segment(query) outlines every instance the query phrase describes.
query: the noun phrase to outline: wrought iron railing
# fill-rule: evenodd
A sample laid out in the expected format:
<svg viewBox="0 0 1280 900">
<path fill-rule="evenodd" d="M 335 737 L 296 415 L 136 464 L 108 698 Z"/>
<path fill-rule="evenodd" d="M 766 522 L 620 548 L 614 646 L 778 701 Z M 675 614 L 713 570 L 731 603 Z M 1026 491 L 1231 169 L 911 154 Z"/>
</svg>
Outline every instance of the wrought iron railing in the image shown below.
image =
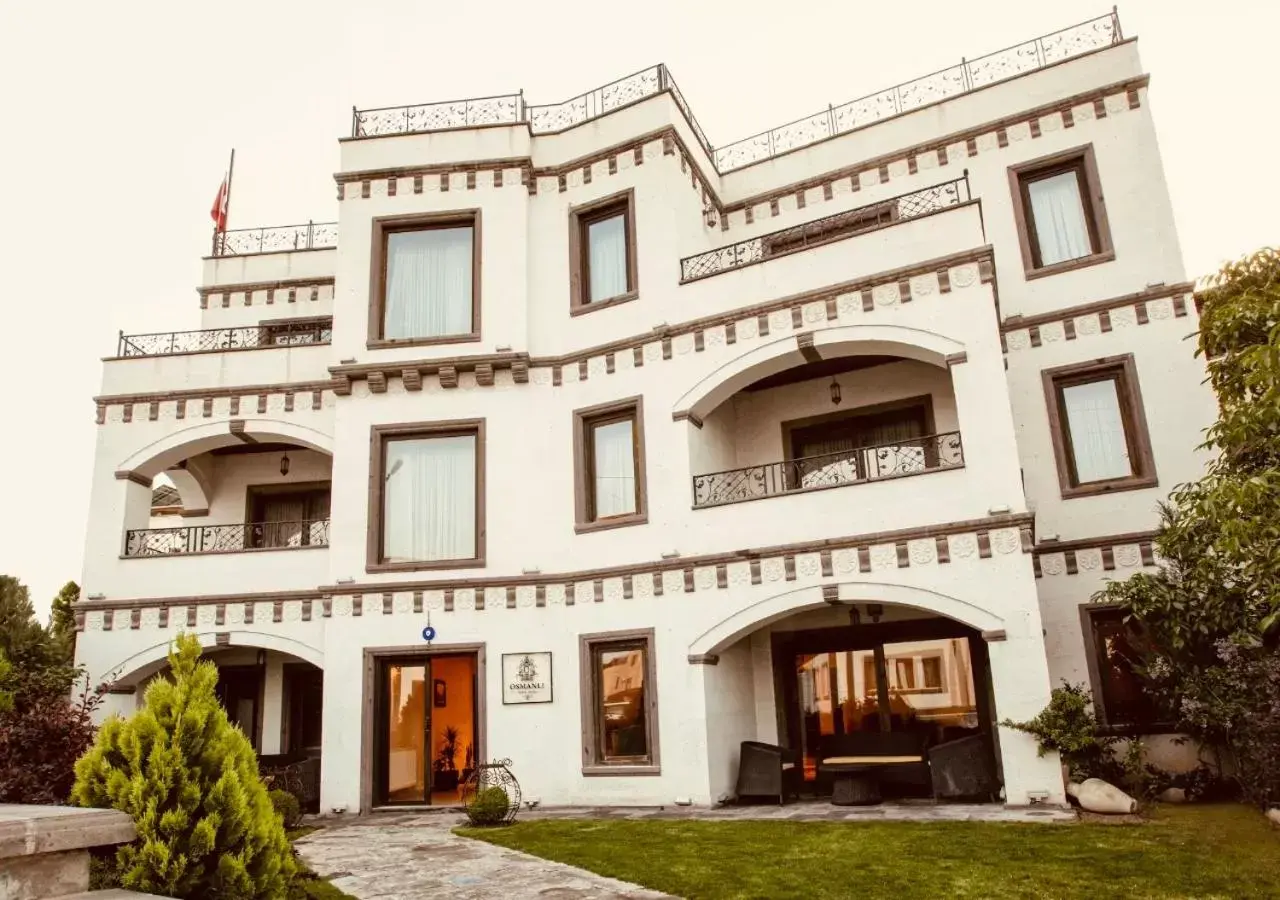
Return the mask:
<svg viewBox="0 0 1280 900">
<path fill-rule="evenodd" d="M 332 317 L 296 321 L 282 321 L 244 327 L 133 335 L 119 334 L 117 357 L 143 357 L 240 349 L 327 344 L 332 341 Z"/>
<path fill-rule="evenodd" d="M 1116 10 L 1111 13 L 942 70 L 805 117 L 717 149 L 711 146 L 665 64 L 653 66 L 558 104 L 527 106 L 521 93 L 417 105 L 361 110 L 353 108 L 352 137 L 363 137 L 431 131 L 487 125 L 528 123 L 533 134 L 559 131 L 590 120 L 644 98 L 669 91 L 718 172 L 725 173 L 854 129 L 1120 42 L 1123 35 Z"/>
<path fill-rule="evenodd" d="M 1120 42 L 1123 38 L 1117 12 L 1113 9 L 1111 13 L 972 60 L 962 60 L 959 64 L 819 112 L 717 149 L 714 161 L 718 172 L 725 173 L 941 100 L 957 96 L 1043 67 L 1056 62 Z"/>
<path fill-rule="evenodd" d="M 338 222 L 308 222 L 304 224 L 215 232 L 213 238 L 212 255 L 218 257 L 332 248 L 337 246 Z"/>
<path fill-rule="evenodd" d="M 125 556 L 131 557 L 204 554 L 263 549 L 295 549 L 307 547 L 327 546 L 329 542 L 329 519 L 304 521 L 228 524 L 159 529 L 139 529 L 126 531 Z"/>
<path fill-rule="evenodd" d="M 693 506 L 699 508 L 734 503 L 803 490 L 878 480 L 964 466 L 960 433 L 952 432 L 914 438 L 887 444 L 851 449 L 833 453 L 695 476 L 693 480 Z"/>
<path fill-rule="evenodd" d="M 682 259 L 681 264 L 681 282 L 691 282 L 769 259 L 922 216 L 964 203 L 971 199 L 967 172 L 964 177 L 893 197 L 851 210 L 800 224 Z"/>
<path fill-rule="evenodd" d="M 666 66 L 659 63 L 559 103 L 539 105 L 526 105 L 522 93 L 423 104 L 352 111 L 352 137 L 363 137 L 424 132 L 491 125 L 527 123 L 533 134 L 554 133 L 591 120 L 650 96 L 669 91 L 688 121 L 696 137 L 710 158 L 713 151 Z"/>
</svg>

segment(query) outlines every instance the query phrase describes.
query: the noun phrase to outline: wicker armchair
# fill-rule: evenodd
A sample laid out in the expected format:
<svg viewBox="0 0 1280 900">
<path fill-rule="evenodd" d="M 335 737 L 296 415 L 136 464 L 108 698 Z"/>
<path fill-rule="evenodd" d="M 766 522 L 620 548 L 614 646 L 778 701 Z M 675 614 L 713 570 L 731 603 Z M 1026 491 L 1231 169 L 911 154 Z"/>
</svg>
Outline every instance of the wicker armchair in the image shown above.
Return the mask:
<svg viewBox="0 0 1280 900">
<path fill-rule="evenodd" d="M 796 765 L 793 752 L 785 748 L 757 741 L 743 741 L 740 750 L 740 761 L 736 791 L 738 799 L 755 796 L 777 798 L 779 805 L 785 804 L 787 796 L 797 797 L 800 780 L 800 770 Z"/>
</svg>

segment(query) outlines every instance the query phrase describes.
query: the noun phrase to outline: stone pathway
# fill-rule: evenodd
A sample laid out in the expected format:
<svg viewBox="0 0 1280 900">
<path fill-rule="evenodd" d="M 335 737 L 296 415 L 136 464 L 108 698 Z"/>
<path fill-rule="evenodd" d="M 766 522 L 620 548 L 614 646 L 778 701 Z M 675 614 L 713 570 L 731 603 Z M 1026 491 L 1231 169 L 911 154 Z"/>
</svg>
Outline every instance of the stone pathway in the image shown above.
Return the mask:
<svg viewBox="0 0 1280 900">
<path fill-rule="evenodd" d="M 332 879 L 333 885 L 362 900 L 416 900 L 420 898 L 452 898 L 456 900 L 520 900 L 527 897 L 543 900 L 660 900 L 669 896 L 568 866 L 451 834 L 451 829 L 464 820 L 456 811 L 413 815 L 375 815 L 346 826 L 325 828 L 299 840 L 296 845 L 304 860 L 321 876 Z"/>
<path fill-rule="evenodd" d="M 358 900 L 415 900 L 419 898 L 453 898 L 457 900 L 659 900 L 667 895 L 532 856 L 452 834 L 452 828 L 466 821 L 456 809 L 427 812 L 382 813 L 326 827 L 299 840 L 296 846 L 308 865 Z M 523 811 L 519 819 L 593 819 L 744 821 L 749 820 L 823 821 L 968 821 L 1058 823 L 1077 821 L 1073 811 L 1051 808 L 1006 808 L 997 804 L 886 803 L 869 807 L 836 807 L 825 801 L 791 803 L 782 807 L 761 805 L 712 809 L 683 807 L 617 808 L 558 807 Z"/>
</svg>

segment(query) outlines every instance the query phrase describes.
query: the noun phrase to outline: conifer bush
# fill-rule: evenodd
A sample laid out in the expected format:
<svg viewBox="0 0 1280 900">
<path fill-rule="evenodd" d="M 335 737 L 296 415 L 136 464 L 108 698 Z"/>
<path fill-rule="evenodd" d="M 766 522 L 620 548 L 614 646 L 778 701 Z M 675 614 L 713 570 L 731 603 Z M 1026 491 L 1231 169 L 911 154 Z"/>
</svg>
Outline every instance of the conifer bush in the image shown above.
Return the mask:
<svg viewBox="0 0 1280 900">
<path fill-rule="evenodd" d="M 215 696 L 216 667 L 202 660 L 198 638 L 183 634 L 169 654 L 170 676 L 154 680 L 146 691 L 144 706 L 129 719 L 114 717 L 104 723 L 92 748 L 77 762 L 73 801 L 81 806 L 113 808 L 130 814 L 137 828 L 138 839 L 117 849 L 114 861 L 118 882 L 122 888 L 174 897 L 227 900 L 286 900 L 297 868 L 280 819 L 259 776 L 256 755 L 243 733 L 231 724 Z"/>
</svg>

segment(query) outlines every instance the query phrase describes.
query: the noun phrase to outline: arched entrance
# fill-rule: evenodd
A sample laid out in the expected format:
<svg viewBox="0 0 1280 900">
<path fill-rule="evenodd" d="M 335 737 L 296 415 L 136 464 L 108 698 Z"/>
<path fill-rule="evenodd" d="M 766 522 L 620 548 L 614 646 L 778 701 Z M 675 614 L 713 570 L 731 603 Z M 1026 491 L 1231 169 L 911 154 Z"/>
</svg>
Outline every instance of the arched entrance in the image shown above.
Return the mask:
<svg viewBox="0 0 1280 900">
<path fill-rule="evenodd" d="M 305 804 L 318 809 L 324 679 L 322 651 L 310 645 L 288 637 L 249 630 L 195 633 L 203 649 L 202 657 L 213 663 L 219 672 L 215 693 L 232 723 L 243 732 L 258 755 L 264 773 L 276 773 Z M 103 685 L 111 700 L 101 712 L 129 715 L 142 705 L 146 691 L 153 679 L 166 677 L 169 670 L 167 656 L 172 644 L 167 641 L 153 645 L 110 668 L 105 676 L 111 683 Z"/>
<path fill-rule="evenodd" d="M 873 767 L 877 784 L 885 796 L 984 801 L 997 798 L 1001 782 L 1000 750 L 988 641 L 1004 634 L 1002 617 L 973 603 L 928 590 L 891 583 L 848 583 L 786 592 L 733 613 L 697 637 L 689 646 L 690 662 L 703 662 L 712 796 L 732 793 L 738 784 L 737 768 L 752 764 L 738 753 L 741 741 L 760 741 L 780 747 L 802 795 L 828 797 L 839 778 L 838 760 Z"/>
</svg>

